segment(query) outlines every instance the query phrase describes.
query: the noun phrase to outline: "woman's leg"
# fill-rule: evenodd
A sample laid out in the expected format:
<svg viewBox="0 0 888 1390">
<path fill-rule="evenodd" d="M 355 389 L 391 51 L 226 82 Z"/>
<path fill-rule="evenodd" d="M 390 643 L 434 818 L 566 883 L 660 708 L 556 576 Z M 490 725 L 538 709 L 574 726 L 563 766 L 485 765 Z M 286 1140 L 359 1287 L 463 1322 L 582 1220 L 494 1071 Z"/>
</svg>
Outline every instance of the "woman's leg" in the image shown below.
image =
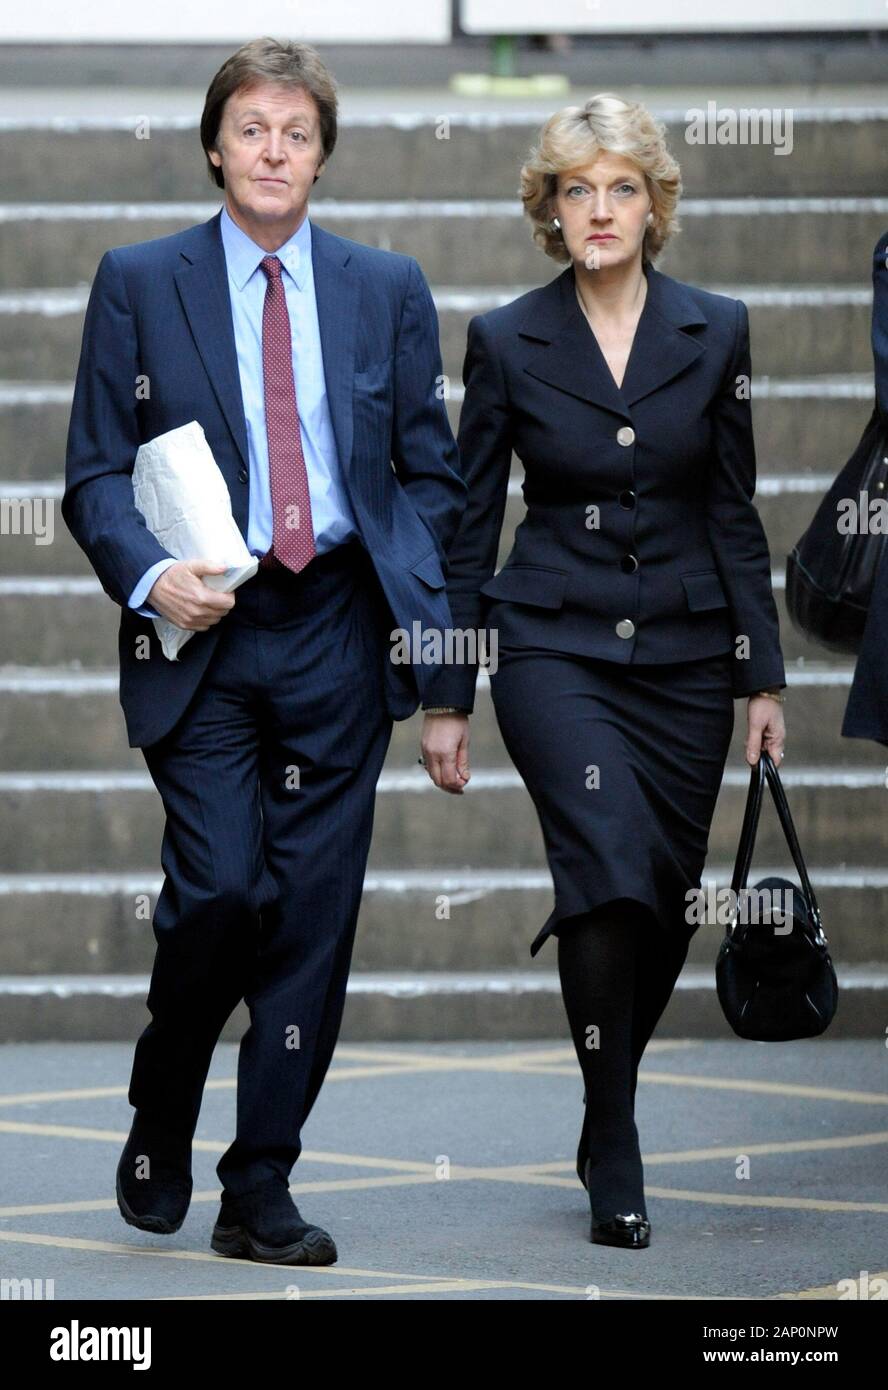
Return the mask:
<svg viewBox="0 0 888 1390">
<path fill-rule="evenodd" d="M 667 933 L 657 924 L 649 920 L 646 924 L 647 936 L 641 939 L 636 964 L 636 986 L 633 1007 L 632 1036 L 632 1057 L 633 1061 L 632 1094 L 634 1104 L 638 1069 L 645 1050 L 659 1020 L 665 1010 L 687 957 L 690 939 L 675 933 Z"/>
<path fill-rule="evenodd" d="M 637 906 L 617 900 L 562 925 L 558 935 L 558 960 L 563 998 L 574 1043 L 586 1087 L 586 1152 L 592 1163 L 587 1178 L 596 1219 L 605 1220 L 620 1212 L 639 1212 L 646 1217 L 642 1164 L 633 1112 L 634 1071 L 633 1022 L 637 962 L 644 924 Z"/>
</svg>

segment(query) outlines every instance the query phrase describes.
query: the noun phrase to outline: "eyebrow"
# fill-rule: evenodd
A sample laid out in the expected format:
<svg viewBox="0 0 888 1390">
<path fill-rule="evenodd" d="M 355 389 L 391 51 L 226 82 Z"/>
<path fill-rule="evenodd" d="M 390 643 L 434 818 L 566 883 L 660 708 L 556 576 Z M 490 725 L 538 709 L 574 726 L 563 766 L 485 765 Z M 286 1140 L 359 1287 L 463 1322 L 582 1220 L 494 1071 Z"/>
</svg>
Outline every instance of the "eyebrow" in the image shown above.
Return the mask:
<svg viewBox="0 0 888 1390">
<path fill-rule="evenodd" d="M 630 181 L 638 181 L 639 176 L 634 173 L 617 175 L 609 181 L 613 184 L 614 183 Z M 580 175 L 565 175 L 565 181 L 590 183 L 591 181 L 586 176 Z"/>
<path fill-rule="evenodd" d="M 242 120 L 248 117 L 257 117 L 260 119 L 265 119 L 265 114 L 255 108 L 249 108 L 238 115 L 237 119 Z M 290 118 L 291 123 L 302 122 L 309 125 L 312 123 L 312 116 L 307 112 L 303 114 L 292 114 Z"/>
</svg>

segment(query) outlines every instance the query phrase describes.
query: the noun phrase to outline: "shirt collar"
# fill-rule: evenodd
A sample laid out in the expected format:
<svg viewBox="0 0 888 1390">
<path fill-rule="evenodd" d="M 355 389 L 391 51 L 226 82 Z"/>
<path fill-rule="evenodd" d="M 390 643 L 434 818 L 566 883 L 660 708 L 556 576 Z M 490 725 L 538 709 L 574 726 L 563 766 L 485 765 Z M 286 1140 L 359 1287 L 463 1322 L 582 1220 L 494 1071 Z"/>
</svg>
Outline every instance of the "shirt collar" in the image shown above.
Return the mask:
<svg viewBox="0 0 888 1390">
<path fill-rule="evenodd" d="M 256 271 L 264 257 L 269 253 L 252 240 L 230 216 L 227 206 L 223 204 L 220 221 L 220 229 L 229 273 L 237 289 L 242 290 L 249 279 Z M 300 289 L 303 287 L 311 256 L 311 228 L 307 212 L 300 226 L 284 244 L 274 252 Z"/>
</svg>

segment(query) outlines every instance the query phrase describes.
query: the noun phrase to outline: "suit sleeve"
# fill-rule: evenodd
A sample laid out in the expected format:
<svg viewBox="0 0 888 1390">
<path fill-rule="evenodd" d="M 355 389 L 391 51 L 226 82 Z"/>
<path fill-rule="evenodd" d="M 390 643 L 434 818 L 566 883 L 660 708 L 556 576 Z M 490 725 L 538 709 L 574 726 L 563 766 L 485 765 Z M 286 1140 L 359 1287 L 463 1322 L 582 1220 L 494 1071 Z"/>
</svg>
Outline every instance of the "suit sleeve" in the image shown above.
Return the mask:
<svg viewBox="0 0 888 1390">
<path fill-rule="evenodd" d="M 481 586 L 494 575 L 508 493 L 512 448 L 511 409 L 502 368 L 481 315 L 470 320 L 463 370 L 465 393 L 457 438 L 463 476 L 468 488 L 468 499 L 455 540 L 448 553 L 448 575 L 447 596 L 456 629 L 480 629 L 482 614 Z M 473 711 L 478 662 L 442 667 L 423 705 L 449 704 Z"/>
<path fill-rule="evenodd" d="M 771 583 L 771 565 L 768 544 L 757 508 L 752 501 L 756 484 L 756 463 L 750 399 L 737 380 L 751 381 L 751 362 L 747 305 L 737 299 L 734 351 L 713 409 L 713 449 L 706 511 L 715 560 L 729 604 L 735 640 L 732 680 L 734 697 L 749 695 L 762 688 L 786 686 L 785 672 L 779 637 L 779 621 Z M 738 645 L 736 638 L 749 639 Z"/>
<path fill-rule="evenodd" d="M 67 440 L 65 486 L 61 504 L 62 516 L 78 544 L 87 555 L 106 593 L 122 607 L 146 571 L 162 560 L 175 561 L 152 534 L 133 501 L 132 472 L 140 440 L 137 415 L 137 380 L 139 368 L 137 333 L 122 271 L 114 251 L 109 249 L 101 259 L 92 286 L 87 307 Z"/>
<path fill-rule="evenodd" d="M 439 343 L 437 314 L 432 296 L 419 264 L 410 257 L 407 287 L 398 331 L 395 362 L 392 457 L 396 475 L 436 545 L 443 564 L 465 504 L 465 487 L 459 472 L 457 444 L 451 431 L 442 386 L 444 378 Z"/>
</svg>

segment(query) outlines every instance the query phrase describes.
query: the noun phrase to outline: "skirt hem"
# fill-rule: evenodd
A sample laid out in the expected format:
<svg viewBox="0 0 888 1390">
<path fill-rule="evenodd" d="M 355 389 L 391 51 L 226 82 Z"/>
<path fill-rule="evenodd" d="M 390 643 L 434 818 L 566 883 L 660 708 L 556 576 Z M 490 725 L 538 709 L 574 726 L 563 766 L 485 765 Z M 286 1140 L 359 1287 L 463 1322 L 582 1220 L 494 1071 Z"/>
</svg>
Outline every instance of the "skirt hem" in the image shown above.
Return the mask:
<svg viewBox="0 0 888 1390">
<path fill-rule="evenodd" d="M 634 894 L 612 894 L 597 897 L 594 901 L 590 899 L 579 906 L 568 910 L 560 908 L 556 905 L 530 946 L 530 956 L 534 958 L 544 943 L 554 932 L 559 922 L 567 920 L 572 917 L 586 914 L 611 903 L 629 901 L 648 909 L 660 930 L 664 928 L 658 905 L 649 898 Z"/>
</svg>

